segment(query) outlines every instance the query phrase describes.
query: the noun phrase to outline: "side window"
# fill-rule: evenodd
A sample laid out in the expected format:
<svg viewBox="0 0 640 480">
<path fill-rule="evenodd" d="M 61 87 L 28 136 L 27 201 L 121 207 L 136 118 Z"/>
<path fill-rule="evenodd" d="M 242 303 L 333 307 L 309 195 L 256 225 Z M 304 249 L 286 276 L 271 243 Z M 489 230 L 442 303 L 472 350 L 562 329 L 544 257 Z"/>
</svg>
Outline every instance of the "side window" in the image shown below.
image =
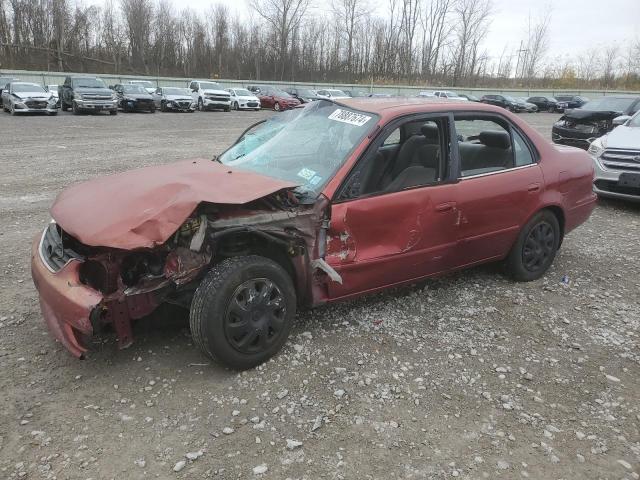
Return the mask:
<svg viewBox="0 0 640 480">
<path fill-rule="evenodd" d="M 508 169 L 515 167 L 513 150 L 507 124 L 498 123 L 494 119 L 470 116 L 455 117 L 455 127 L 458 140 L 458 145 L 460 160 L 460 174 L 462 178 L 477 175 Z"/>
<path fill-rule="evenodd" d="M 388 137 L 384 140 L 383 145 L 383 146 L 398 145 L 401 141 L 401 135 L 400 128 L 396 128 L 393 132 L 390 133 Z"/>
<path fill-rule="evenodd" d="M 392 193 L 411 188 L 436 184 L 441 182 L 447 177 L 448 151 L 444 139 L 448 138 L 448 122 L 446 118 L 409 120 L 380 137 L 359 161 L 340 190 L 338 198 L 342 200 L 351 199 L 370 195 Z"/>
<path fill-rule="evenodd" d="M 516 130 L 512 128 L 513 141 L 514 145 L 515 159 L 515 166 L 518 167 L 528 165 L 534 163 L 533 156 L 529 147 L 525 141 L 522 137 Z"/>
</svg>

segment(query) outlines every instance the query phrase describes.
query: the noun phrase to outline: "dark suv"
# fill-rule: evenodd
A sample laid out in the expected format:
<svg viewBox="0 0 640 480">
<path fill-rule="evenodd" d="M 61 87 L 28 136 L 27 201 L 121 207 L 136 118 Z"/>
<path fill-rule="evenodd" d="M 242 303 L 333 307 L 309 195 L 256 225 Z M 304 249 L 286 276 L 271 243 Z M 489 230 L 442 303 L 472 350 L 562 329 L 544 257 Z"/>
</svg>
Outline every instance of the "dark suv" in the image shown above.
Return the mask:
<svg viewBox="0 0 640 480">
<path fill-rule="evenodd" d="M 533 104 L 537 106 L 539 112 L 545 111 L 551 113 L 559 111 L 558 102 L 555 98 L 551 97 L 539 96 L 534 96 L 527 99 L 527 102 Z"/>
<path fill-rule="evenodd" d="M 555 98 L 557 101 L 559 110 L 562 112 L 566 109 L 580 108 L 590 100 L 588 98 L 575 95 L 556 95 Z"/>
<path fill-rule="evenodd" d="M 107 111 L 112 115 L 117 115 L 117 99 L 115 93 L 107 87 L 103 80 L 97 77 L 85 76 L 67 76 L 63 84 L 59 86 L 58 90 L 61 110 L 66 111 L 71 108 L 74 114 L 85 112 L 94 112 Z"/>
<path fill-rule="evenodd" d="M 493 94 L 489 95 L 485 95 L 479 100 L 483 103 L 498 106 L 509 110 L 513 112 L 517 112 L 524 111 L 524 107 L 514 99 L 510 97 L 502 95 L 496 95 Z"/>
</svg>

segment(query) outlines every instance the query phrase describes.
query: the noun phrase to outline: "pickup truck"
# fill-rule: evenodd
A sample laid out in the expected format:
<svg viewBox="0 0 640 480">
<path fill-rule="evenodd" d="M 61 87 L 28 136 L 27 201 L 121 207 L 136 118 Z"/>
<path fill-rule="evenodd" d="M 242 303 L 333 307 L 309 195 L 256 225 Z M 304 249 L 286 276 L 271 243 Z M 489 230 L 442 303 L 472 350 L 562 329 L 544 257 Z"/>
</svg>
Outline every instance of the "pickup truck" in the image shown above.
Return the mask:
<svg viewBox="0 0 640 480">
<path fill-rule="evenodd" d="M 112 115 L 117 115 L 117 98 L 114 92 L 108 88 L 101 78 L 86 76 L 67 76 L 63 84 L 59 86 L 58 94 L 60 101 L 60 106 L 62 111 L 67 111 L 70 107 L 75 115 L 84 112 L 94 112 L 107 111 Z"/>
</svg>

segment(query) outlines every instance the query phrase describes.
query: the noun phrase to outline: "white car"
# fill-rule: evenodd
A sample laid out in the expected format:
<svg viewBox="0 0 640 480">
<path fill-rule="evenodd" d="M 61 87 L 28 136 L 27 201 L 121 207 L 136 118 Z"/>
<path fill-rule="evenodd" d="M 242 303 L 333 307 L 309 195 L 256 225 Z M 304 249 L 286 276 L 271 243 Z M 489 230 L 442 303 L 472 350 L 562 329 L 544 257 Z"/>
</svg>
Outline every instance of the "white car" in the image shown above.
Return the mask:
<svg viewBox="0 0 640 480">
<path fill-rule="evenodd" d="M 234 110 L 253 110 L 260 111 L 260 101 L 257 96 L 248 90 L 243 88 L 230 88 L 225 90 L 230 93 L 231 107 Z"/>
<path fill-rule="evenodd" d="M 13 115 L 20 113 L 32 113 L 36 112 L 54 115 L 58 114 L 57 104 L 57 100 L 51 93 L 46 91 L 43 87 L 35 83 L 19 82 L 11 82 L 3 89 L 1 97 L 2 108 L 5 112 L 9 112 Z"/>
<path fill-rule="evenodd" d="M 341 90 L 337 89 L 324 89 L 316 91 L 317 97 L 322 98 L 337 100 L 338 99 L 346 99 L 351 97 Z"/>
<path fill-rule="evenodd" d="M 57 106 L 59 107 L 60 106 L 58 89 L 58 85 L 45 85 L 45 90 L 50 93 L 55 97 Z"/>
<path fill-rule="evenodd" d="M 441 98 L 453 99 L 454 100 L 469 101 L 467 98 L 461 97 L 456 93 L 451 91 L 434 91 L 434 96 Z"/>
<path fill-rule="evenodd" d="M 592 141 L 588 149 L 589 154 L 593 157 L 595 170 L 594 181 L 594 192 L 600 197 L 607 197 L 636 202 L 640 202 L 640 110 L 632 116 L 623 115 L 613 119 L 613 125 L 619 125 L 608 133 Z"/>
<path fill-rule="evenodd" d="M 153 82 L 149 81 L 141 80 L 131 80 L 124 83 L 129 84 L 134 84 L 142 86 L 148 93 L 153 94 L 156 90 L 156 86 L 154 86 Z"/>
<path fill-rule="evenodd" d="M 188 85 L 192 93 L 192 97 L 197 106 L 200 111 L 219 109 L 229 112 L 231 108 L 231 104 L 230 93 L 224 89 L 221 85 L 215 82 L 203 80 L 192 80 Z"/>
<path fill-rule="evenodd" d="M 435 97 L 435 96 L 434 92 L 426 91 L 420 91 L 417 95 L 417 97 L 424 98 L 431 98 Z"/>
</svg>

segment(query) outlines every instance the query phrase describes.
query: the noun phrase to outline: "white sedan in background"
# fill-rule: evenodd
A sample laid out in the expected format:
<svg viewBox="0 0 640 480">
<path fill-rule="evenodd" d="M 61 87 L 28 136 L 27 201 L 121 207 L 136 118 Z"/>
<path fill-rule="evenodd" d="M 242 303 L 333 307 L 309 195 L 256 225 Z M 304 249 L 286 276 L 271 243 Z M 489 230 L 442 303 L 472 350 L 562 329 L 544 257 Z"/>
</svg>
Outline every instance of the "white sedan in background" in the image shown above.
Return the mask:
<svg viewBox="0 0 640 480">
<path fill-rule="evenodd" d="M 351 97 L 341 90 L 337 89 L 325 89 L 321 90 L 317 90 L 317 97 L 322 98 L 337 100 L 338 99 L 346 99 Z"/>
<path fill-rule="evenodd" d="M 241 88 L 230 88 L 225 90 L 230 93 L 231 109 L 236 110 L 260 110 L 260 101 L 258 97 L 247 89 Z"/>
</svg>

